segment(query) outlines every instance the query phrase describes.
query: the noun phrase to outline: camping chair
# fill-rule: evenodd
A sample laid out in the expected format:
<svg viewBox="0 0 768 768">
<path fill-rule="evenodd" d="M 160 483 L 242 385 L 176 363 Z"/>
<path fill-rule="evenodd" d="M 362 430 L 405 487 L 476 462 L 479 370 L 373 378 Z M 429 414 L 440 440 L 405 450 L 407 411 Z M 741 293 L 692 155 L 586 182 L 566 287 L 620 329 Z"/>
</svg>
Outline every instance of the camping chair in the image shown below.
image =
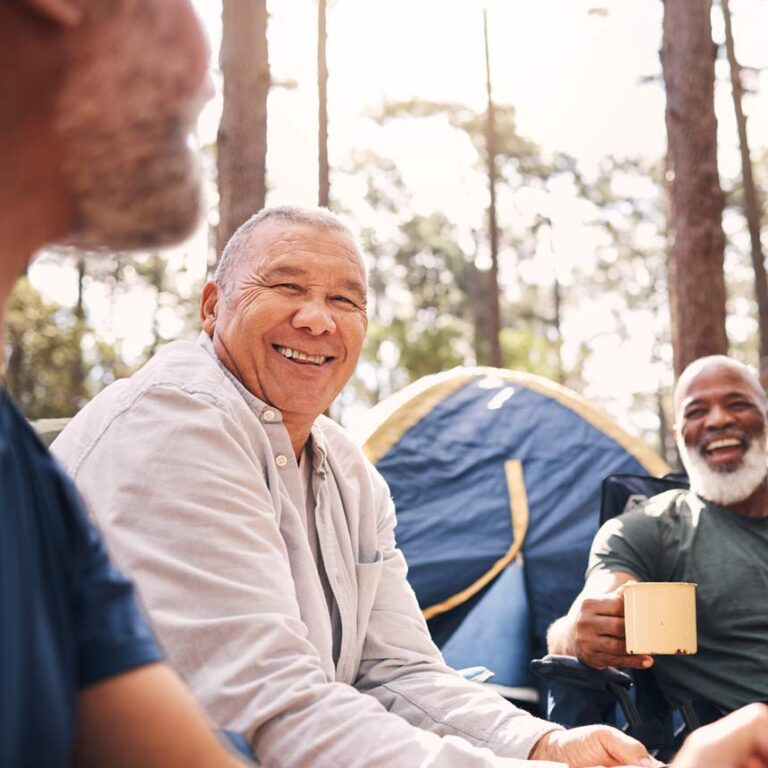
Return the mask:
<svg viewBox="0 0 768 768">
<path fill-rule="evenodd" d="M 673 755 L 685 734 L 706 723 L 725 714 L 713 705 L 700 701 L 685 702 L 677 711 L 673 711 L 663 697 L 656 684 L 653 669 L 622 671 L 612 668 L 597 670 L 583 664 L 574 657 L 550 655 L 533 661 L 530 666 L 549 684 L 547 718 L 570 727 L 601 722 L 622 726 L 630 734 L 655 751 L 660 759 L 667 759 Z M 616 474 L 605 477 L 601 489 L 600 525 L 623 512 L 631 505 L 671 489 L 688 488 L 688 478 L 681 474 L 670 474 L 660 478 L 626 474 Z M 624 717 L 617 717 L 617 702 Z"/>
</svg>

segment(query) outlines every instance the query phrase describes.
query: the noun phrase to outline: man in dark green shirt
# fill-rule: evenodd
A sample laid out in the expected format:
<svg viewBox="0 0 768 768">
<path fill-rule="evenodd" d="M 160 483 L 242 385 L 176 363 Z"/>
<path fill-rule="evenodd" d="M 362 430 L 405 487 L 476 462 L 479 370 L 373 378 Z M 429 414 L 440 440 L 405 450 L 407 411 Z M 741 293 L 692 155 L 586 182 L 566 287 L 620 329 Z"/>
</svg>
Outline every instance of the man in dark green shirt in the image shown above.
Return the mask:
<svg viewBox="0 0 768 768">
<path fill-rule="evenodd" d="M 573 654 L 592 667 L 619 666 L 641 668 L 655 665 L 658 684 L 671 702 L 702 698 L 728 711 L 752 701 L 768 701 L 768 677 L 765 673 L 768 646 L 768 486 L 766 482 L 766 398 L 757 378 L 748 368 L 726 357 L 716 356 L 696 360 L 683 372 L 675 391 L 676 436 L 681 457 L 691 482 L 691 491 L 673 490 L 633 507 L 600 528 L 591 551 L 585 587 L 567 615 L 551 626 L 548 638 L 550 652 Z M 628 656 L 624 636 L 623 585 L 629 581 L 687 581 L 697 583 L 698 654 L 690 656 Z"/>
</svg>

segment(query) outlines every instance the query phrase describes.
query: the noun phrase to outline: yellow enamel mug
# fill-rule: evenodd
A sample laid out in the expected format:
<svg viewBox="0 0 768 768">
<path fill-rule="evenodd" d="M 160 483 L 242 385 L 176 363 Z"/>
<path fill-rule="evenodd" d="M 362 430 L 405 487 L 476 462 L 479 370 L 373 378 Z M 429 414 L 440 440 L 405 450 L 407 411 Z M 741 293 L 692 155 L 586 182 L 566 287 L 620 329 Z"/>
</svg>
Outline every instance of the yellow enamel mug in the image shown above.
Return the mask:
<svg viewBox="0 0 768 768">
<path fill-rule="evenodd" d="M 624 591 L 625 629 L 627 653 L 632 654 L 659 654 L 664 655 L 693 654 L 697 652 L 696 612 L 695 597 L 696 584 L 683 582 L 640 582 L 626 585 Z"/>
</svg>

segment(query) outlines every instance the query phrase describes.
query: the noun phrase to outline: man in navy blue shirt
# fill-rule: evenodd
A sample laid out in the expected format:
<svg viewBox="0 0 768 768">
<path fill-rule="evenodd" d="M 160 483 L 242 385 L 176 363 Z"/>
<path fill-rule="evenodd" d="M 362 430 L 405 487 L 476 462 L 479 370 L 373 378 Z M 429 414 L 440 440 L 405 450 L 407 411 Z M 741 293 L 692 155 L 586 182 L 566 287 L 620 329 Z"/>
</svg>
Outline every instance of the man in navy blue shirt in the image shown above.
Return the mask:
<svg viewBox="0 0 768 768">
<path fill-rule="evenodd" d="M 174 242 L 186 235 L 198 220 L 199 198 L 196 164 L 185 139 L 207 95 L 208 48 L 188 0 L 1 0 L 0 15 L 0 318 L 17 276 L 25 270 L 34 251 L 50 242 L 68 242 L 91 248 L 129 249 Z M 36 766 L 225 766 L 238 764 L 211 732 L 210 725 L 174 674 L 161 661 L 161 653 L 139 608 L 130 582 L 110 564 L 99 535 L 87 521 L 73 487 L 49 456 L 0 386 L 0 766 Z"/>
</svg>

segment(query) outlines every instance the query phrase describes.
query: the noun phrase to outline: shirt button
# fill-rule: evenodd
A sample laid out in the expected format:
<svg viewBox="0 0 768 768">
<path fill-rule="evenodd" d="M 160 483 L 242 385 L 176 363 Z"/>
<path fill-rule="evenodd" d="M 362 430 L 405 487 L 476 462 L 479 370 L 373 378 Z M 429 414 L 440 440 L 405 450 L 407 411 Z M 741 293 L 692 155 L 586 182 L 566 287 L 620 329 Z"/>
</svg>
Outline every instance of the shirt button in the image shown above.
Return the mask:
<svg viewBox="0 0 768 768">
<path fill-rule="evenodd" d="M 288 463 L 288 457 L 282 454 L 276 455 L 275 461 L 276 465 L 280 468 L 284 468 Z"/>
<path fill-rule="evenodd" d="M 265 422 L 274 422 L 276 418 L 276 412 L 268 409 L 263 412 L 262 417 Z"/>
</svg>

